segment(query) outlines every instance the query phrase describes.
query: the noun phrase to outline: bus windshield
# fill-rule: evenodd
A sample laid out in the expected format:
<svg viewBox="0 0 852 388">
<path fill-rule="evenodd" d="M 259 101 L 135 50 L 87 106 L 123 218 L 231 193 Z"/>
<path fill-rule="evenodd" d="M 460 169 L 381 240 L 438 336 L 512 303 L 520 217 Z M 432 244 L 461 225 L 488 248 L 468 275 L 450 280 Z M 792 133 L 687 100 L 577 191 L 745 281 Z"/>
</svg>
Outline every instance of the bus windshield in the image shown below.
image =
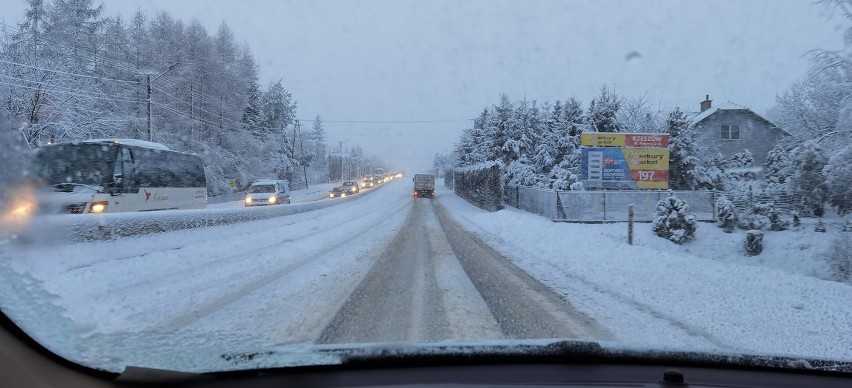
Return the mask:
<svg viewBox="0 0 852 388">
<path fill-rule="evenodd" d="M 105 144 L 65 144 L 45 147 L 38 152 L 35 159 L 36 174 L 48 185 L 54 185 L 64 183 L 71 183 L 105 187 L 111 180 L 119 147 Z"/>
</svg>

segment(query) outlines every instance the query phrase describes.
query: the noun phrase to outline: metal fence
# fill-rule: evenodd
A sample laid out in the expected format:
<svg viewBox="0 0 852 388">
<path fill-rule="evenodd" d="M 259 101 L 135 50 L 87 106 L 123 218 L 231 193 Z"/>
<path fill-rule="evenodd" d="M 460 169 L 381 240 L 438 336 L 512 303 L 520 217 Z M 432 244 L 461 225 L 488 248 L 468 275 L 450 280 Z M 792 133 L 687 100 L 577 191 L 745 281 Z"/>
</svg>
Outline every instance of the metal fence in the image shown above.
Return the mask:
<svg viewBox="0 0 852 388">
<path fill-rule="evenodd" d="M 628 205 L 634 204 L 634 221 L 652 221 L 655 217 L 657 203 L 672 193 L 686 202 L 699 221 L 714 221 L 716 217 L 715 208 L 716 193 L 711 191 L 567 191 L 558 191 L 526 187 L 507 188 L 506 195 L 506 202 L 523 210 L 547 217 L 555 221 L 576 222 L 609 222 L 628 221 Z"/>
</svg>

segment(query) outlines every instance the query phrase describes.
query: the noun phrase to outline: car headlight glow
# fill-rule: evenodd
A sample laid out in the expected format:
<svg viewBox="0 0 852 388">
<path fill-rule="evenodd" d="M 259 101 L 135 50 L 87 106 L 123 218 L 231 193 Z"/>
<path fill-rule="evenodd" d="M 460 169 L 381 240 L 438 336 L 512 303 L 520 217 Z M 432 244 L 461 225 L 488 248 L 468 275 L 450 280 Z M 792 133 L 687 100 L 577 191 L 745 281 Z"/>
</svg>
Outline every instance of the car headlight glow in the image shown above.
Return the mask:
<svg viewBox="0 0 852 388">
<path fill-rule="evenodd" d="M 245 203 L 247 204 L 251 204 L 253 200 L 252 199 L 251 197 L 246 197 L 245 199 Z"/>
<path fill-rule="evenodd" d="M 332 198 L 334 197 L 334 194 L 333 193 L 329 193 L 329 197 Z"/>
<path fill-rule="evenodd" d="M 277 197 L 275 196 L 271 196 L 268 200 L 269 203 L 276 203 L 277 201 Z"/>
<path fill-rule="evenodd" d="M 102 213 L 106 211 L 108 205 L 108 201 L 100 201 L 98 202 L 94 202 L 91 207 L 91 212 L 94 213 Z"/>
<path fill-rule="evenodd" d="M 347 194 L 343 193 L 342 192 L 341 197 L 345 197 L 346 195 Z"/>
</svg>

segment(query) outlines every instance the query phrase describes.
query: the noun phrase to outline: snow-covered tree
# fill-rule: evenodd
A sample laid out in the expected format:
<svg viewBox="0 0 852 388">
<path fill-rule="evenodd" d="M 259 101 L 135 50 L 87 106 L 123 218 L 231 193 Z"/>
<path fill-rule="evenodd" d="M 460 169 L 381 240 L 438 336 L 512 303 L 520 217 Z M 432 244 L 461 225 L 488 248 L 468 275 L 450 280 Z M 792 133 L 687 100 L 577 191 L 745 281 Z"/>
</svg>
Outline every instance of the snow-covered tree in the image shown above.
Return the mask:
<svg viewBox="0 0 852 388">
<path fill-rule="evenodd" d="M 822 216 L 826 197 L 823 170 L 827 163 L 827 159 L 820 148 L 813 142 L 806 142 L 793 150 L 791 157 L 793 164 L 793 173 L 788 184 L 789 192 L 799 203 L 801 211 L 817 216 Z"/>
<path fill-rule="evenodd" d="M 625 132 L 640 133 L 660 133 L 665 131 L 666 127 L 666 116 L 664 112 L 659 109 L 651 108 L 649 103 L 645 96 L 635 98 L 624 98 L 622 101 L 622 107 L 618 110 L 617 120 L 621 125 Z"/>
<path fill-rule="evenodd" d="M 656 216 L 652 224 L 652 229 L 657 236 L 667 239 L 677 244 L 681 244 L 694 238 L 697 228 L 697 224 L 695 215 L 689 212 L 689 207 L 685 202 L 672 194 L 657 203 Z"/>
<path fill-rule="evenodd" d="M 848 146 L 832 157 L 823 170 L 828 201 L 837 211 L 839 215 L 843 216 L 852 212 L 852 146 Z"/>
<path fill-rule="evenodd" d="M 591 130 L 597 132 L 621 132 L 622 127 L 617 118 L 622 103 L 620 98 L 609 90 L 606 86 L 601 86 L 600 95 L 594 98 L 591 102 L 587 113 L 586 120 L 591 127 Z"/>
<path fill-rule="evenodd" d="M 670 136 L 669 151 L 669 184 L 671 189 L 678 190 L 690 190 L 695 189 L 699 186 L 700 160 L 697 156 L 697 150 L 695 144 L 695 132 L 689 128 L 688 121 L 685 114 L 680 109 L 676 109 L 669 114 L 666 122 L 667 130 Z"/>
<path fill-rule="evenodd" d="M 731 233 L 735 230 L 738 223 L 737 211 L 733 203 L 725 197 L 721 196 L 716 200 L 717 218 L 717 225 L 727 233 Z"/>
<path fill-rule="evenodd" d="M 763 168 L 764 184 L 764 192 L 776 195 L 787 192 L 787 184 L 790 178 L 793 174 L 793 164 L 790 155 L 791 147 L 786 144 L 778 144 L 768 152 Z"/>
<path fill-rule="evenodd" d="M 754 157 L 749 149 L 744 149 L 744 150 L 735 154 L 731 156 L 728 166 L 732 168 L 740 168 L 753 167 L 754 163 Z"/>
</svg>

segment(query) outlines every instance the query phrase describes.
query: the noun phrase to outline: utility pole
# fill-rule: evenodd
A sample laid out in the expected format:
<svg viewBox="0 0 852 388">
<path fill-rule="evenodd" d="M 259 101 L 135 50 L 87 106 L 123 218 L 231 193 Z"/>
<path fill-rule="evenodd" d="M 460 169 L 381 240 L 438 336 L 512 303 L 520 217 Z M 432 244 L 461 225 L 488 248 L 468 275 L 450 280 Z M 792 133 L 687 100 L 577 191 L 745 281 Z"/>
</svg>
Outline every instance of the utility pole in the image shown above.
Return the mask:
<svg viewBox="0 0 852 388">
<path fill-rule="evenodd" d="M 307 164 L 307 159 L 304 153 L 304 147 L 303 138 L 300 131 L 300 122 L 297 118 L 296 123 L 296 129 L 299 135 L 300 149 L 300 162 L 303 168 L 303 173 L 305 181 L 306 189 L 308 188 L 308 179 L 306 170 Z"/>
<path fill-rule="evenodd" d="M 299 125 L 299 123 L 297 119 L 295 122 L 293 133 L 293 139 L 292 146 L 291 159 L 294 159 L 295 157 L 296 141 L 297 129 Z"/>
<path fill-rule="evenodd" d="M 153 137 L 151 119 L 151 93 L 152 91 L 151 86 L 151 82 L 161 77 L 167 73 L 175 68 L 180 62 L 175 62 L 177 63 L 172 64 L 169 68 L 152 79 L 150 74 L 146 74 L 147 94 L 147 123 L 148 141 L 153 141 Z"/>
<path fill-rule="evenodd" d="M 147 84 L 147 127 L 148 141 L 153 141 L 151 121 L 151 79 L 150 74 L 146 74 Z"/>
</svg>

